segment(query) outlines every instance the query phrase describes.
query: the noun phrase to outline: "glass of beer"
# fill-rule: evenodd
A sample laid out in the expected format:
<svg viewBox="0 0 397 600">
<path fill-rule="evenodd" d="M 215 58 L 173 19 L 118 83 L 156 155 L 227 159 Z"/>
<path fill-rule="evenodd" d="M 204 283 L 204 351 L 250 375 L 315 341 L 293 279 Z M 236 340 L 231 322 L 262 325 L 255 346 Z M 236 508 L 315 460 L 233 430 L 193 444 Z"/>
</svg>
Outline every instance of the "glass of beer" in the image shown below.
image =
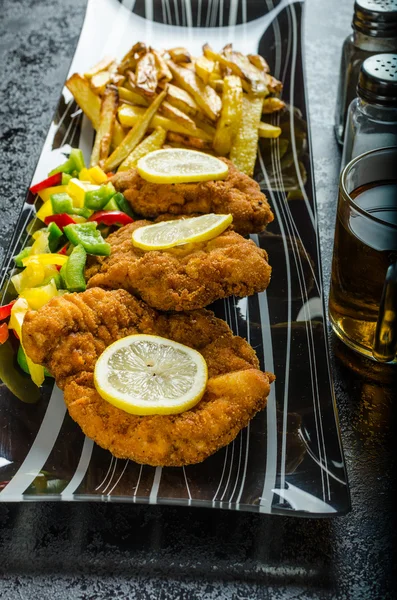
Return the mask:
<svg viewBox="0 0 397 600">
<path fill-rule="evenodd" d="M 397 146 L 370 151 L 357 157 L 348 164 L 341 174 L 335 235 L 329 307 L 330 320 L 334 331 L 344 343 L 365 356 L 384 363 L 397 363 Z"/>
</svg>

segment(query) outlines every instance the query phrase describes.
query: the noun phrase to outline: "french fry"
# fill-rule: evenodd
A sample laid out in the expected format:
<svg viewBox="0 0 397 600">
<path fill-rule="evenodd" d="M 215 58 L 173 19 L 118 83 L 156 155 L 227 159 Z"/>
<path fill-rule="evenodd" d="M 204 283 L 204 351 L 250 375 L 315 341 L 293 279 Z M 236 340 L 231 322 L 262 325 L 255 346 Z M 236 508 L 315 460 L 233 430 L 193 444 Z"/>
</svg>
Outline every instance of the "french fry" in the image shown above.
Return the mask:
<svg viewBox="0 0 397 600">
<path fill-rule="evenodd" d="M 97 130 L 100 124 L 100 117 L 101 101 L 100 97 L 93 92 L 88 81 L 80 75 L 76 73 L 71 76 L 65 84 L 74 97 L 77 103 L 91 122 L 95 130 Z M 125 133 L 121 125 L 116 120 L 114 127 L 111 147 L 113 148 L 117 147 L 121 143 L 125 136 Z"/>
<path fill-rule="evenodd" d="M 168 53 L 172 61 L 176 63 L 188 63 L 192 62 L 192 59 L 190 54 L 185 47 L 177 47 L 168 50 Z"/>
<path fill-rule="evenodd" d="M 238 76 L 231 75 L 225 77 L 224 82 L 222 98 L 222 106 L 221 115 L 217 124 L 215 136 L 213 142 L 213 147 L 218 154 L 225 156 L 229 153 L 234 139 L 237 133 L 241 121 L 242 113 L 243 89 L 242 91 L 241 80 Z"/>
<path fill-rule="evenodd" d="M 258 131 L 262 112 L 262 107 L 263 99 L 259 97 L 243 95 L 242 110 L 242 116 L 239 128 L 231 148 L 229 156 L 232 161 L 239 170 L 251 177 L 253 175 L 257 152 L 258 137 L 259 135 Z"/>
<path fill-rule="evenodd" d="M 214 126 L 207 121 L 205 116 L 200 114 L 196 117 L 194 119 L 196 126 L 206 132 L 210 137 L 212 139 L 214 138 L 216 130 Z"/>
<path fill-rule="evenodd" d="M 209 86 L 204 84 L 195 72 L 181 67 L 171 60 L 167 63 L 177 84 L 191 94 L 199 106 L 212 121 L 218 118 L 221 108 L 221 100 L 214 90 Z"/>
<path fill-rule="evenodd" d="M 144 53 L 146 53 L 147 49 L 146 45 L 142 42 L 138 42 L 131 48 L 123 58 L 120 63 L 117 69 L 118 73 L 124 74 L 126 70 L 131 69 L 134 71 L 136 67 L 137 61 Z"/>
<path fill-rule="evenodd" d="M 172 84 L 169 84 L 167 90 L 167 95 L 166 100 L 171 104 L 188 115 L 192 117 L 196 116 L 200 112 L 200 108 L 196 102 L 188 92 Z"/>
<path fill-rule="evenodd" d="M 264 114 L 270 114 L 274 112 L 276 112 L 284 108 L 285 107 L 285 103 L 280 99 L 275 97 L 269 97 L 271 98 L 266 98 L 263 103 L 263 107 L 262 112 Z"/>
<path fill-rule="evenodd" d="M 280 127 L 269 124 L 264 122 L 260 122 L 259 125 L 258 129 L 259 137 L 264 138 L 275 138 L 279 137 L 282 131 Z"/>
<path fill-rule="evenodd" d="M 158 82 L 157 75 L 157 71 L 154 54 L 149 51 L 139 59 L 136 66 L 135 75 L 135 82 L 136 88 L 142 92 L 146 96 L 152 96 L 155 94 Z"/>
<path fill-rule="evenodd" d="M 125 137 L 127 132 L 123 129 L 122 125 L 116 120 L 115 119 L 113 133 L 112 137 L 111 148 L 112 152 L 114 150 L 121 144 Z"/>
<path fill-rule="evenodd" d="M 108 86 L 104 92 L 102 99 L 100 113 L 100 123 L 96 134 L 95 141 L 91 156 L 90 165 L 92 167 L 98 165 L 102 166 L 102 161 L 106 160 L 109 154 L 115 119 L 117 111 L 118 101 L 118 94 L 117 89 L 113 86 Z"/>
<path fill-rule="evenodd" d="M 158 85 L 162 87 L 168 83 L 172 80 L 172 74 L 168 67 L 166 62 L 162 55 L 158 51 L 151 49 L 151 51 L 154 55 L 157 72 Z"/>
<path fill-rule="evenodd" d="M 210 87 L 215 91 L 218 93 L 222 93 L 223 91 L 224 80 L 222 79 L 210 79 L 209 82 Z"/>
<path fill-rule="evenodd" d="M 179 147 L 185 147 L 192 148 L 198 150 L 203 150 L 203 151 L 211 149 L 211 143 L 209 142 L 193 136 L 184 135 L 168 131 L 167 134 L 167 141 Z"/>
<path fill-rule="evenodd" d="M 208 84 L 211 73 L 214 71 L 215 63 L 204 56 L 200 56 L 195 62 L 195 69 L 197 74 L 203 82 L 204 84 Z"/>
<path fill-rule="evenodd" d="M 98 95 L 95 94 L 90 85 L 89 81 L 75 72 L 66 82 L 66 86 L 73 95 L 75 100 L 84 113 L 89 119 L 95 129 L 98 129 L 100 122 L 100 113 L 101 101 Z"/>
<path fill-rule="evenodd" d="M 104 93 L 106 87 L 111 81 L 111 73 L 107 71 L 101 71 L 101 72 L 93 75 L 90 80 L 90 84 L 94 92 L 100 95 Z"/>
<path fill-rule="evenodd" d="M 270 69 L 268 64 L 266 60 L 261 56 L 256 54 L 252 55 L 253 54 L 249 54 L 248 57 L 249 61 L 257 68 L 260 70 L 264 71 L 265 73 L 269 73 Z"/>
<path fill-rule="evenodd" d="M 133 104 L 143 106 L 148 106 L 148 101 L 141 95 L 122 86 L 118 88 L 118 90 L 120 99 L 130 102 Z"/>
<path fill-rule="evenodd" d="M 267 74 L 260 70 L 250 62 L 247 56 L 239 52 L 233 51 L 231 44 L 226 45 L 221 53 L 217 53 L 212 50 L 208 44 L 204 44 L 203 49 L 204 55 L 211 60 L 217 60 L 222 65 L 231 69 L 232 73 L 240 77 L 249 84 L 249 91 L 258 96 L 267 96 L 269 92 L 267 85 Z"/>
<path fill-rule="evenodd" d="M 114 62 L 114 58 L 112 57 L 106 56 L 94 66 L 86 72 L 84 73 L 84 77 L 88 79 L 90 79 L 95 75 L 103 71 L 109 71 Z"/>
<path fill-rule="evenodd" d="M 117 86 L 118 87 L 123 85 L 126 79 L 124 75 L 113 72 L 112 74 L 111 72 L 111 83 Z"/>
<path fill-rule="evenodd" d="M 272 93 L 279 94 L 282 90 L 283 86 L 282 82 L 281 82 L 274 77 L 270 75 L 268 77 L 268 83 L 269 91 Z"/>
<path fill-rule="evenodd" d="M 145 110 L 141 107 L 123 104 L 118 111 L 118 117 L 121 123 L 125 127 L 133 127 L 142 120 Z M 161 127 L 167 131 L 171 131 L 185 135 L 191 135 L 191 132 L 181 125 L 173 120 L 156 113 L 153 117 L 150 123 L 150 128 L 154 128 Z M 212 142 L 212 136 L 208 134 L 200 128 L 197 128 L 194 133 L 195 136 L 206 141 Z"/>
<path fill-rule="evenodd" d="M 187 115 L 185 113 L 166 101 L 164 101 L 161 106 L 159 110 L 160 113 L 169 118 L 180 124 L 190 131 L 194 134 L 197 128 L 196 123 Z"/>
<path fill-rule="evenodd" d="M 149 153 L 162 148 L 166 137 L 166 132 L 162 127 L 158 127 L 146 138 L 139 143 L 136 147 L 127 157 L 118 168 L 118 171 L 124 171 L 136 166 L 139 159 Z"/>
<path fill-rule="evenodd" d="M 151 105 L 147 108 L 142 117 L 127 134 L 121 144 L 117 147 L 106 161 L 103 167 L 105 171 L 110 171 L 117 167 L 134 149 L 137 146 L 144 136 L 148 128 L 153 117 L 166 96 L 166 91 L 162 91 L 156 98 Z"/>
</svg>

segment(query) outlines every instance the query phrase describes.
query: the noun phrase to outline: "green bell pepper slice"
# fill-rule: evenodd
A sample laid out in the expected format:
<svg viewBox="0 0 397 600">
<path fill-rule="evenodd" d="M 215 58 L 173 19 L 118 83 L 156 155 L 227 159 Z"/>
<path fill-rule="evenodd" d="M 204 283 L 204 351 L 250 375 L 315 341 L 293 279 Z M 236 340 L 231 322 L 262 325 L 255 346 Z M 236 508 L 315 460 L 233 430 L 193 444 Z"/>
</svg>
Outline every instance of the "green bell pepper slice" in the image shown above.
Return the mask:
<svg viewBox="0 0 397 600">
<path fill-rule="evenodd" d="M 72 215 L 78 215 L 88 219 L 93 212 L 86 207 L 80 208 L 75 208 L 73 205 L 73 200 L 68 194 L 64 192 L 65 193 L 53 194 L 50 197 L 52 208 L 54 214 L 62 214 L 64 213 Z"/>
<path fill-rule="evenodd" d="M 118 211 L 120 210 L 117 204 L 114 199 L 114 196 L 113 196 L 108 203 L 104 206 L 102 210 L 105 211 Z"/>
<path fill-rule="evenodd" d="M 61 185 L 67 185 L 70 180 L 73 177 L 72 174 L 64 173 L 62 173 L 62 176 Z"/>
<path fill-rule="evenodd" d="M 135 215 L 130 205 L 122 193 L 118 192 L 118 193 L 114 195 L 112 199 L 114 200 L 117 205 L 118 209 L 125 213 L 130 217 L 135 219 Z"/>
<path fill-rule="evenodd" d="M 86 223 L 71 224 L 64 227 L 64 232 L 71 243 L 77 246 L 79 243 L 83 247 L 88 254 L 108 256 L 110 255 L 111 247 L 104 239 L 98 230 L 96 222 L 84 222 Z"/>
<path fill-rule="evenodd" d="M 83 167 L 85 169 L 85 163 L 83 155 L 81 149 L 72 149 L 70 153 L 69 157 L 65 162 L 54 169 L 50 171 L 49 176 L 53 175 L 60 172 L 63 173 L 72 174 L 75 172 L 79 173 Z"/>
<path fill-rule="evenodd" d="M 63 235 L 62 231 L 55 222 L 51 222 L 48 226 L 47 230 L 49 234 L 48 241 L 49 247 L 51 252 L 56 252 L 57 248 L 58 248 L 60 239 Z"/>
<path fill-rule="evenodd" d="M 101 185 L 98 189 L 86 192 L 85 197 L 84 203 L 86 207 L 95 211 L 102 210 L 103 208 L 110 200 L 116 193 L 116 191 L 112 183 L 108 181 L 108 183 Z"/>
<path fill-rule="evenodd" d="M 86 285 L 84 273 L 85 271 L 86 258 L 87 254 L 83 246 L 80 244 L 75 246 L 66 263 L 62 267 L 60 271 L 60 276 L 62 280 L 64 288 L 72 292 L 80 292 L 86 290 Z"/>
</svg>

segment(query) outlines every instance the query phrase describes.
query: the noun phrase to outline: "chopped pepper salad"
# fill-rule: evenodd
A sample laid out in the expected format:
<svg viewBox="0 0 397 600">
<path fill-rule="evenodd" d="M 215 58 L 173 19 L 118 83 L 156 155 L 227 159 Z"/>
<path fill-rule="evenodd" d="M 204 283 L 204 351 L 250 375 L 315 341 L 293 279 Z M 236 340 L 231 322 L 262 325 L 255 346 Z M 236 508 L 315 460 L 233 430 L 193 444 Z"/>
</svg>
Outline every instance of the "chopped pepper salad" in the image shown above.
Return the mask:
<svg viewBox="0 0 397 600">
<path fill-rule="evenodd" d="M 87 169 L 81 149 L 72 149 L 67 160 L 49 173 L 46 179 L 32 186 L 29 191 L 38 195 L 43 203 L 36 215 L 37 221 L 43 225 L 32 234 L 30 243 L 14 258 L 15 266 L 19 271 L 10 278 L 18 299 L 0 307 L 0 345 L 8 339 L 10 329 L 19 341 L 17 359 L 19 366 L 24 372 L 29 374 L 36 385 L 40 386 L 46 376 L 52 376 L 43 366 L 33 363 L 25 353 L 22 335 L 22 324 L 28 310 L 38 310 L 53 297 L 69 292 L 80 292 L 86 290 L 85 271 L 87 255 L 109 256 L 111 247 L 106 241 L 107 235 L 117 227 L 133 222 L 133 214 L 129 204 L 121 193 L 116 191 L 109 179 L 112 173 L 106 174 L 98 165 Z"/>
</svg>

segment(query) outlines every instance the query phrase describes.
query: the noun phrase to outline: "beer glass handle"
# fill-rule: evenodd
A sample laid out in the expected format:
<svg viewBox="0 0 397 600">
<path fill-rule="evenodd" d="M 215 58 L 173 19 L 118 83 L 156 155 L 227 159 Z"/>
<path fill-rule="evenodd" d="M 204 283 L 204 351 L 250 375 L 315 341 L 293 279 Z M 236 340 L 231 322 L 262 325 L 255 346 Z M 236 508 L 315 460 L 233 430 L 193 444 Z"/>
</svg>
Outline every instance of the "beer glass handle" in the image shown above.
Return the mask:
<svg viewBox="0 0 397 600">
<path fill-rule="evenodd" d="M 392 361 L 395 357 L 397 353 L 397 261 L 390 265 L 387 271 L 382 294 L 379 310 L 372 353 L 374 357 L 377 361 L 386 362 Z"/>
</svg>

